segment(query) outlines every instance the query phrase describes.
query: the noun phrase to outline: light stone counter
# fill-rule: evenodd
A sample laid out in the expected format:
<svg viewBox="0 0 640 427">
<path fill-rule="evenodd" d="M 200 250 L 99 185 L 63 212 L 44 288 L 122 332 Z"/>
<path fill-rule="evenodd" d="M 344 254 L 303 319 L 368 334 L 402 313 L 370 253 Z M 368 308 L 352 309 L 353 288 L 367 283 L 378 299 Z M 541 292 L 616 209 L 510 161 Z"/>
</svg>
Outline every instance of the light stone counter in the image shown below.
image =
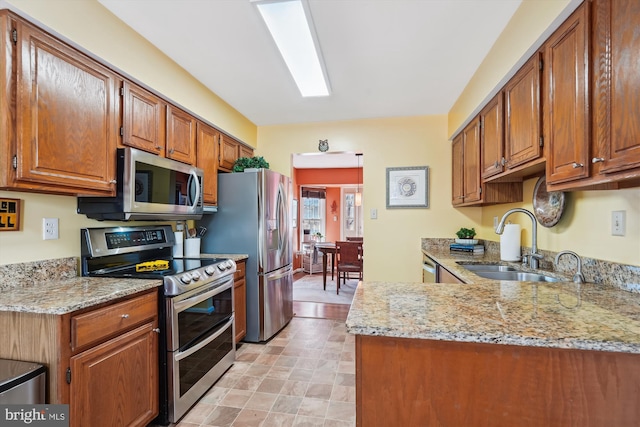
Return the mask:
<svg viewBox="0 0 640 427">
<path fill-rule="evenodd" d="M 589 283 L 580 285 L 568 281 L 553 283 L 499 281 L 482 278 L 458 265 L 456 261 L 483 263 L 500 261 L 491 255 L 466 255 L 434 250 L 425 252 L 467 284 L 443 284 L 363 282 L 358 285 L 347 320 L 348 331 L 353 334 L 465 342 L 489 343 L 635 353 L 640 353 L 640 294 Z M 563 277 L 545 270 L 545 274 Z"/>
<path fill-rule="evenodd" d="M 29 285 L 21 284 L 4 290 L 0 296 L 0 311 L 27 312 L 45 314 L 53 314 L 60 315 L 107 302 L 160 286 L 162 285 L 162 280 L 152 279 L 95 278 L 83 277 L 76 277 L 62 280 L 41 281 L 36 285 Z"/>
</svg>

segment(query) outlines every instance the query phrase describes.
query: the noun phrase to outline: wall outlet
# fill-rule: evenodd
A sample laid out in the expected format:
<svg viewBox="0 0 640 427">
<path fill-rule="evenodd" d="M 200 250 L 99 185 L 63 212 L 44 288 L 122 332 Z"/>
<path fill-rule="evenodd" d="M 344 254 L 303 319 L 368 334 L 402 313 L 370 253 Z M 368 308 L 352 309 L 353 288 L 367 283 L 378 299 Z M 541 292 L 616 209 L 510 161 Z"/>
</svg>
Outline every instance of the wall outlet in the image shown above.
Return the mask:
<svg viewBox="0 0 640 427">
<path fill-rule="evenodd" d="M 612 211 L 611 235 L 616 236 L 624 236 L 626 227 L 626 211 Z"/>
<path fill-rule="evenodd" d="M 377 219 L 377 210 L 376 208 L 372 208 L 371 210 L 370 208 L 370 219 Z"/>
<path fill-rule="evenodd" d="M 59 218 L 43 218 L 43 240 L 52 240 L 59 239 Z"/>
<path fill-rule="evenodd" d="M 499 223 L 499 219 L 498 216 L 494 216 L 493 219 L 493 224 L 494 232 L 497 228 Z"/>
</svg>

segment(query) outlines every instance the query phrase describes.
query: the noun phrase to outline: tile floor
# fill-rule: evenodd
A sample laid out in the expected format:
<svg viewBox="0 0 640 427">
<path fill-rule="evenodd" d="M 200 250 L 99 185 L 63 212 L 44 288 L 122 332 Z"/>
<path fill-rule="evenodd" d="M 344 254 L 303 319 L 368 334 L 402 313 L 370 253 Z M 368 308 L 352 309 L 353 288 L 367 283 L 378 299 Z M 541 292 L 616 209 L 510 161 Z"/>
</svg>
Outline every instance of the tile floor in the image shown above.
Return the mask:
<svg viewBox="0 0 640 427">
<path fill-rule="evenodd" d="M 340 427 L 355 426 L 355 350 L 354 337 L 347 333 L 344 321 L 325 319 L 294 317 L 282 331 L 266 344 L 242 344 L 237 353 L 236 362 L 180 422 L 176 427 L 215 427 L 221 426 L 244 427 L 252 426 L 271 427 Z"/>
</svg>

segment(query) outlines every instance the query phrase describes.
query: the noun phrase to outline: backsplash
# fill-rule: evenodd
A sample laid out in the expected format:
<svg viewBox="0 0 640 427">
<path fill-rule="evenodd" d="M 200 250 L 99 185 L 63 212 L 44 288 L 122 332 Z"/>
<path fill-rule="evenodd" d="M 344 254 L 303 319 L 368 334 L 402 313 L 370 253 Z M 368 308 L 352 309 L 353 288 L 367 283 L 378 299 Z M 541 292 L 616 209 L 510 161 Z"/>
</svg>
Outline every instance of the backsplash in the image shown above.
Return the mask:
<svg viewBox="0 0 640 427">
<path fill-rule="evenodd" d="M 79 260 L 75 257 L 63 258 L 12 264 L 0 265 L 0 290 L 8 290 L 15 287 L 21 286 L 32 286 L 44 281 L 63 280 L 73 278 L 78 276 L 78 266 Z"/>
<path fill-rule="evenodd" d="M 640 267 L 636 266 L 615 263 L 581 256 L 582 264 L 582 271 L 586 281 L 627 291 L 640 293 Z M 561 256 L 558 266 L 554 266 L 554 260 L 557 252 L 538 250 L 544 257 L 540 262 L 540 270 L 554 271 L 572 278 L 577 268 L 577 262 L 573 256 Z M 442 238 L 422 238 L 422 250 L 448 250 L 450 244 L 454 243 L 454 239 Z M 500 257 L 500 246 L 499 242 L 484 240 L 485 253 Z M 522 246 L 521 253 L 529 253 L 532 248 Z"/>
</svg>

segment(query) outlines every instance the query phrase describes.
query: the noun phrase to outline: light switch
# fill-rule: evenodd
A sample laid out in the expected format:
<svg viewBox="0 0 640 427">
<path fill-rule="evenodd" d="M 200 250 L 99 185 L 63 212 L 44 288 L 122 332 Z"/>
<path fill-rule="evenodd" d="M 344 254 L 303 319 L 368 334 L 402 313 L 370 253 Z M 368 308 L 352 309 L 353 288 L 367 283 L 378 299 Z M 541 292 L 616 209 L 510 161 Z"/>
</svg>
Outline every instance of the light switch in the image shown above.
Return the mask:
<svg viewBox="0 0 640 427">
<path fill-rule="evenodd" d="M 370 219 L 377 219 L 377 210 L 376 208 L 372 208 L 371 210 L 370 208 Z"/>
</svg>

